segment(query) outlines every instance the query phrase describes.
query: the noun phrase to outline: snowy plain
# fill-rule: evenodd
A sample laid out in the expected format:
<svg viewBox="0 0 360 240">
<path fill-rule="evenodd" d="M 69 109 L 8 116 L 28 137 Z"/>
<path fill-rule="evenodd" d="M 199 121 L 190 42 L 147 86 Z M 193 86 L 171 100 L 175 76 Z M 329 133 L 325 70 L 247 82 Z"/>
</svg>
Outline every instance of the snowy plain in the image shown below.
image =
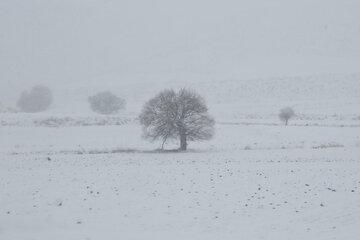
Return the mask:
<svg viewBox="0 0 360 240">
<path fill-rule="evenodd" d="M 359 76 L 345 76 L 316 78 L 316 87 L 300 81 L 292 82 L 290 90 L 278 92 L 267 88 L 285 84 L 283 79 L 270 79 L 272 84 L 259 83 L 254 91 L 271 101 L 252 102 L 248 91 L 253 90 L 254 82 L 229 81 L 207 84 L 200 82 L 195 86 L 206 97 L 212 115 L 216 118 L 216 135 L 211 141 L 190 143 L 188 152 L 158 152 L 159 142 L 150 143 L 142 139 L 141 127 L 137 121 L 137 113 L 141 108 L 141 102 L 131 101 L 156 91 L 156 87 L 136 91 L 138 96 L 128 95 L 128 109 L 110 117 L 92 114 L 84 101 L 74 101 L 73 106 L 84 110 L 75 114 L 56 106 L 41 114 L 1 113 L 1 151 L 0 172 L 1 200 L 0 235 L 2 239 L 212 239 L 358 239 L 360 223 L 360 118 L 357 111 L 360 101 Z M 276 115 L 283 102 L 289 102 L 297 111 L 297 115 L 286 128 Z M 169 150 L 176 149 L 178 144 L 175 140 L 164 147 Z M 307 98 L 300 99 L 303 91 L 308 91 Z M 224 94 L 224 98 L 218 98 L 219 94 Z M 302 81 L 312 81 L 304 77 Z"/>
<path fill-rule="evenodd" d="M 360 5 L 358 0 L 242 1 L 182 0 L 127 1 L 47 0 L 21 1 L 1 0 L 0 8 L 0 240 L 127 240 L 194 239 L 198 240 L 271 239 L 358 240 L 360 235 Z M 176 152 L 178 141 L 168 142 L 163 153 L 158 150 L 161 142 L 148 142 L 142 138 L 142 130 L 137 119 L 144 103 L 164 88 L 192 88 L 205 98 L 210 114 L 216 119 L 214 139 L 206 142 L 190 142 L 188 152 Z M 53 90 L 54 102 L 47 111 L 32 114 L 16 112 L 16 100 L 22 90 L 31 88 L 34 84 L 45 84 Z M 109 89 L 127 101 L 126 109 L 109 117 L 91 112 L 87 100 L 90 95 Z M 288 106 L 295 110 L 296 115 L 286 127 L 278 118 L 279 109 Z"/>
</svg>

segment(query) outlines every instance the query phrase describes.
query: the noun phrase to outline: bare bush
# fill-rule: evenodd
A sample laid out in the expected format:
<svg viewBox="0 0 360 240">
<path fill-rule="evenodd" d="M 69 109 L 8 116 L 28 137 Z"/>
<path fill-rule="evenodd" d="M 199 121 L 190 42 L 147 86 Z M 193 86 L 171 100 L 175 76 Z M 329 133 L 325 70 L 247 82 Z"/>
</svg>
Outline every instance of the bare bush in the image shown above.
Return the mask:
<svg viewBox="0 0 360 240">
<path fill-rule="evenodd" d="M 289 119 L 295 116 L 295 113 L 293 109 L 289 107 L 288 107 L 281 109 L 279 114 L 279 118 L 286 123 L 285 124 L 285 125 L 289 125 L 288 124 Z"/>
<path fill-rule="evenodd" d="M 94 112 L 102 114 L 110 114 L 118 112 L 120 110 L 125 108 L 125 104 L 126 104 L 125 100 L 119 97 L 108 91 L 104 91 L 106 92 L 101 92 L 95 95 L 88 98 L 91 108 Z"/>
<path fill-rule="evenodd" d="M 64 117 L 50 117 L 38 119 L 33 120 L 33 123 L 35 126 L 54 127 L 79 126 L 118 126 L 123 125 L 129 122 L 130 120 L 126 118 L 121 117 L 121 118 L 113 116 L 111 117 L 107 116 L 103 116 L 103 117 L 98 116 L 93 118 L 91 117 L 82 117 L 78 118 Z M 20 125 L 19 122 L 18 125 Z"/>
<path fill-rule="evenodd" d="M 23 91 L 20 96 L 17 102 L 17 105 L 22 111 L 27 112 L 38 112 L 46 110 L 52 104 L 53 98 L 51 91 L 49 88 L 45 86 L 37 85 L 32 88 L 30 92 L 26 91 Z"/>
<path fill-rule="evenodd" d="M 335 143 L 328 143 L 326 144 L 322 144 L 317 146 L 313 146 L 313 149 L 319 149 L 334 148 L 341 148 L 345 146 L 343 144 Z"/>
<path fill-rule="evenodd" d="M 162 139 L 162 149 L 165 142 L 169 139 L 180 138 L 180 150 L 187 150 L 187 141 L 204 140 L 208 140 L 213 136 L 214 130 L 214 119 L 208 115 L 207 108 L 203 98 L 196 93 L 182 88 L 177 94 L 174 90 L 164 90 L 146 103 L 141 114 L 139 115 L 140 122 L 143 126 L 144 133 L 144 137 L 153 140 Z"/>
</svg>

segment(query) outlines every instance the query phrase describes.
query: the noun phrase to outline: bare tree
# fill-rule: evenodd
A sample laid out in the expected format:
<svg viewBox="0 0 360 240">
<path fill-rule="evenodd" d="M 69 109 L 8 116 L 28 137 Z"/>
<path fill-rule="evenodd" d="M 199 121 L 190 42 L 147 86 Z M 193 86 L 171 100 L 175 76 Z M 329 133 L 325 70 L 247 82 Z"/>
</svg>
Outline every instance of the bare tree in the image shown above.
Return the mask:
<svg viewBox="0 0 360 240">
<path fill-rule="evenodd" d="M 48 87 L 39 85 L 37 85 L 32 88 L 30 92 L 26 91 L 22 92 L 17 102 L 17 105 L 22 111 L 27 112 L 38 112 L 46 110 L 52 103 L 53 99 L 53 97 L 51 91 Z"/>
<path fill-rule="evenodd" d="M 208 115 L 206 104 L 202 97 L 197 94 L 196 92 L 185 89 L 181 89 L 178 93 L 173 90 L 164 90 L 145 104 L 142 112 L 139 117 L 140 122 L 143 126 L 144 133 L 144 137 L 153 140 L 162 139 L 162 149 L 165 142 L 169 139 L 180 138 L 180 150 L 187 150 L 187 141 L 204 140 L 208 140 L 213 136 L 214 130 L 214 119 Z"/>
<path fill-rule="evenodd" d="M 104 91 L 106 92 L 101 92 L 89 97 L 88 100 L 90 104 L 92 110 L 97 113 L 104 114 L 111 114 L 116 112 L 120 110 L 121 109 L 125 108 L 125 104 L 126 104 L 125 100 L 119 97 L 108 91 Z"/>
<path fill-rule="evenodd" d="M 288 107 L 281 109 L 279 114 L 279 118 L 286 123 L 284 124 L 287 125 L 288 125 L 288 120 L 294 116 L 295 116 L 295 113 L 293 109 L 289 107 Z"/>
</svg>

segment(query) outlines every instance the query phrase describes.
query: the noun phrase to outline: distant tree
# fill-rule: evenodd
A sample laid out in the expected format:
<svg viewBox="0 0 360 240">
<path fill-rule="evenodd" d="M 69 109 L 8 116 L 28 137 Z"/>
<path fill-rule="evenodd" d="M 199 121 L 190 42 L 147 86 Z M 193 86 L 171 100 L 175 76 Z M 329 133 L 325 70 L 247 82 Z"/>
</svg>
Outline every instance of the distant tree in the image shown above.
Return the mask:
<svg viewBox="0 0 360 240">
<path fill-rule="evenodd" d="M 20 96 L 17 102 L 17 105 L 22 111 L 27 112 L 38 112 L 46 110 L 52 103 L 53 99 L 53 97 L 51 91 L 48 87 L 39 85 L 37 85 L 32 88 L 30 92 L 26 91 L 23 91 Z"/>
<path fill-rule="evenodd" d="M 126 104 L 125 100 L 119 97 L 108 91 L 104 91 L 106 92 L 101 92 L 89 97 L 88 100 L 90 104 L 92 110 L 97 113 L 104 114 L 110 114 L 118 112 L 120 109 L 124 109 Z"/>
<path fill-rule="evenodd" d="M 288 107 L 281 109 L 279 114 L 279 118 L 286 123 L 285 124 L 285 125 L 289 125 L 288 124 L 289 119 L 293 117 L 294 115 L 295 117 L 295 113 L 293 109 L 289 107 Z"/>
<path fill-rule="evenodd" d="M 141 114 L 139 115 L 140 123 L 143 125 L 144 137 L 153 140 L 162 139 L 162 149 L 165 142 L 169 139 L 180 138 L 180 150 L 187 150 L 187 141 L 204 140 L 208 140 L 213 136 L 214 130 L 214 119 L 208 115 L 206 104 L 202 97 L 195 92 L 185 89 L 181 89 L 178 93 L 173 90 L 164 90 L 145 104 Z"/>
</svg>

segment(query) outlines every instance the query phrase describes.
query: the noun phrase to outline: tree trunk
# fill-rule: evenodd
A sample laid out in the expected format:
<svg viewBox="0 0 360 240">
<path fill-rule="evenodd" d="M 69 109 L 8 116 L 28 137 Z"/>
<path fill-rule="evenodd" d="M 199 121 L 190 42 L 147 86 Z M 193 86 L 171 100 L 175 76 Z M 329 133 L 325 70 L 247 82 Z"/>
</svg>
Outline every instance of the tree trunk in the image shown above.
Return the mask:
<svg viewBox="0 0 360 240">
<path fill-rule="evenodd" d="M 180 133 L 180 148 L 182 151 L 186 151 L 187 149 L 186 134 L 182 133 L 181 135 Z"/>
<path fill-rule="evenodd" d="M 288 119 L 286 119 L 285 122 L 285 126 L 289 125 L 288 124 Z"/>
<path fill-rule="evenodd" d="M 167 139 L 167 138 L 166 136 L 163 140 L 161 148 L 161 150 L 164 150 L 164 145 Z"/>
</svg>

